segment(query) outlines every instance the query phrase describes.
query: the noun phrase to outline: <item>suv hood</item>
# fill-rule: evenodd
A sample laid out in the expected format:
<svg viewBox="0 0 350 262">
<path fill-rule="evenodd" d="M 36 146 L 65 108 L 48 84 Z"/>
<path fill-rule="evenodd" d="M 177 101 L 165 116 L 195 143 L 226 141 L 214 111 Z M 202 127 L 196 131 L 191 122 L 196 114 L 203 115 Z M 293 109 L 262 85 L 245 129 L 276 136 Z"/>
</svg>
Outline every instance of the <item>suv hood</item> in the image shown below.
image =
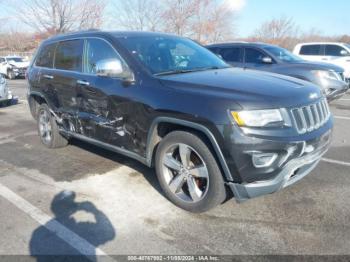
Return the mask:
<svg viewBox="0 0 350 262">
<path fill-rule="evenodd" d="M 312 70 L 327 70 L 325 71 L 331 70 L 342 73 L 343 71 L 344 73 L 344 69 L 338 66 L 332 64 L 320 62 L 301 61 L 297 61 L 299 62 L 288 63 L 284 63 L 287 65 L 294 66 L 301 66 L 304 68 Z"/>
<path fill-rule="evenodd" d="M 9 64 L 15 67 L 20 68 L 27 68 L 29 66 L 29 62 L 19 62 L 9 61 Z"/>
<path fill-rule="evenodd" d="M 199 100 L 201 95 L 208 95 L 217 97 L 223 100 L 229 99 L 233 102 L 237 103 L 246 109 L 252 109 L 294 107 L 309 104 L 323 96 L 322 95 L 320 89 L 311 83 L 286 76 L 270 73 L 252 70 L 237 68 L 226 68 L 228 69 L 213 70 L 165 76 L 159 77 L 163 84 L 169 87 L 174 88 L 179 91 L 197 93 Z"/>
</svg>

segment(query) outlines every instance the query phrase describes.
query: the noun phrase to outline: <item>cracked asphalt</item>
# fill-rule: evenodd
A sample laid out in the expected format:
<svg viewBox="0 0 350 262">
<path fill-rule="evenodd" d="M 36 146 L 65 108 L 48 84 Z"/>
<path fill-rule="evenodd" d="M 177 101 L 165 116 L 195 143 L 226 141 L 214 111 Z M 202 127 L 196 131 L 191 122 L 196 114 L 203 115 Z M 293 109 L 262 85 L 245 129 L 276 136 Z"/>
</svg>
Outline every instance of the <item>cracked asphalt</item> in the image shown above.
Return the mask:
<svg viewBox="0 0 350 262">
<path fill-rule="evenodd" d="M 350 94 L 331 104 L 331 110 L 336 117 L 332 147 L 325 157 L 328 162 L 322 161 L 311 174 L 298 183 L 277 193 L 239 204 L 231 200 L 205 214 L 191 214 L 177 208 L 164 198 L 158 184 L 154 171 L 131 159 L 75 140 L 66 148 L 55 150 L 48 149 L 41 145 L 37 134 L 35 121 L 31 118 L 25 98 L 26 84 L 24 80 L 7 81 L 13 93 L 19 97 L 19 104 L 0 108 L 0 231 L 4 237 L 0 238 L 0 255 L 32 255 L 34 262 L 38 254 L 77 254 L 83 249 L 88 253 L 110 255 L 163 254 L 182 255 L 189 254 L 222 255 L 287 254 L 322 255 L 350 255 Z"/>
</svg>

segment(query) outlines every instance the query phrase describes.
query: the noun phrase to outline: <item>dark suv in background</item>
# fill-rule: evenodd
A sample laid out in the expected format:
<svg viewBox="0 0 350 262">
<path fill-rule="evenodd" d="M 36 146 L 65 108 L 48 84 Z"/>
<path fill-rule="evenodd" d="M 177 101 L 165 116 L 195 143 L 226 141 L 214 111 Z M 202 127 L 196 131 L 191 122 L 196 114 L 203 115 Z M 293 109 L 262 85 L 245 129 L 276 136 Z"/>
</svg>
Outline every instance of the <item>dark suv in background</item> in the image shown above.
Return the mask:
<svg viewBox="0 0 350 262">
<path fill-rule="evenodd" d="M 336 99 L 345 94 L 349 87 L 349 85 L 346 81 L 344 75 L 344 69 L 338 66 L 330 64 L 318 62 L 313 62 L 307 61 L 278 46 L 261 43 L 227 43 L 223 44 L 216 44 L 207 46 L 208 49 L 222 57 L 227 62 L 233 66 L 276 73 L 286 75 L 308 81 L 320 86 L 322 90 L 327 97 L 329 101 Z"/>
<path fill-rule="evenodd" d="M 29 90 L 28 97 L 31 113 L 38 123 L 38 130 L 42 143 L 51 149 L 67 145 L 70 138 L 76 138 L 105 148 L 135 159 L 149 166 L 155 166 L 158 180 L 167 198 L 180 207 L 193 212 L 203 212 L 223 202 L 232 193 L 238 202 L 277 191 L 298 181 L 310 172 L 318 163 L 330 144 L 333 121 L 325 98 L 317 87 L 310 83 L 284 76 L 230 67 L 210 51 L 188 39 L 164 34 L 137 32 L 101 32 L 97 31 L 63 35 L 51 38 L 42 43 L 28 71 Z"/>
</svg>

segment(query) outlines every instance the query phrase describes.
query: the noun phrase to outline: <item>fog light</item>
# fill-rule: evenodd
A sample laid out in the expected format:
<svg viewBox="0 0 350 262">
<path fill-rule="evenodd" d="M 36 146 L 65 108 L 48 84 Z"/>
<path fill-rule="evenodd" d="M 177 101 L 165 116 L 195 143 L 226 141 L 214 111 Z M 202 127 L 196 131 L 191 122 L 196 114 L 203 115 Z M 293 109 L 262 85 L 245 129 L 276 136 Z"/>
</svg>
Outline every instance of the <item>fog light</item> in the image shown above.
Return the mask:
<svg viewBox="0 0 350 262">
<path fill-rule="evenodd" d="M 252 156 L 252 161 L 255 168 L 262 168 L 271 166 L 274 163 L 278 156 L 278 154 L 274 153 L 253 153 Z"/>
</svg>

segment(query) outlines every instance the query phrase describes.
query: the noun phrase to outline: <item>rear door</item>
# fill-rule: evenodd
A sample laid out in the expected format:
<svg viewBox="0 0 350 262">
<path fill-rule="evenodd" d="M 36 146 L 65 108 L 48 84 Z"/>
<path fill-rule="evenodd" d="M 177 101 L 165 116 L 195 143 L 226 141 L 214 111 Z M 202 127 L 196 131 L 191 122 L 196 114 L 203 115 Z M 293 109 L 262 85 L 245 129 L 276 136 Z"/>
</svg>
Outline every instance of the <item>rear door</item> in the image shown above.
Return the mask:
<svg viewBox="0 0 350 262">
<path fill-rule="evenodd" d="M 57 95 L 54 90 L 53 82 L 54 74 L 53 67 L 55 50 L 57 45 L 56 43 L 51 43 L 53 44 L 48 44 L 41 47 L 33 65 L 28 72 L 28 80 L 30 85 L 33 90 L 40 89 L 40 92 L 44 94 L 47 100 L 51 107 L 57 108 L 58 106 L 56 97 Z"/>
<path fill-rule="evenodd" d="M 83 70 L 82 64 L 83 54 L 84 40 L 80 39 L 76 39 L 74 40 L 68 40 L 59 42 L 56 48 L 54 64 L 54 70 L 46 76 L 48 80 L 52 82 L 53 89 L 52 91 L 58 107 L 58 111 L 64 121 L 65 128 L 78 133 L 76 119 L 78 110 L 77 99 L 77 81 L 82 78 Z"/>
<path fill-rule="evenodd" d="M 243 49 L 239 47 L 225 47 L 223 48 L 218 48 L 216 53 L 220 55 L 221 55 L 222 59 L 233 66 L 238 67 L 242 67 L 244 66 L 243 61 L 243 53 L 242 51 Z"/>
</svg>

